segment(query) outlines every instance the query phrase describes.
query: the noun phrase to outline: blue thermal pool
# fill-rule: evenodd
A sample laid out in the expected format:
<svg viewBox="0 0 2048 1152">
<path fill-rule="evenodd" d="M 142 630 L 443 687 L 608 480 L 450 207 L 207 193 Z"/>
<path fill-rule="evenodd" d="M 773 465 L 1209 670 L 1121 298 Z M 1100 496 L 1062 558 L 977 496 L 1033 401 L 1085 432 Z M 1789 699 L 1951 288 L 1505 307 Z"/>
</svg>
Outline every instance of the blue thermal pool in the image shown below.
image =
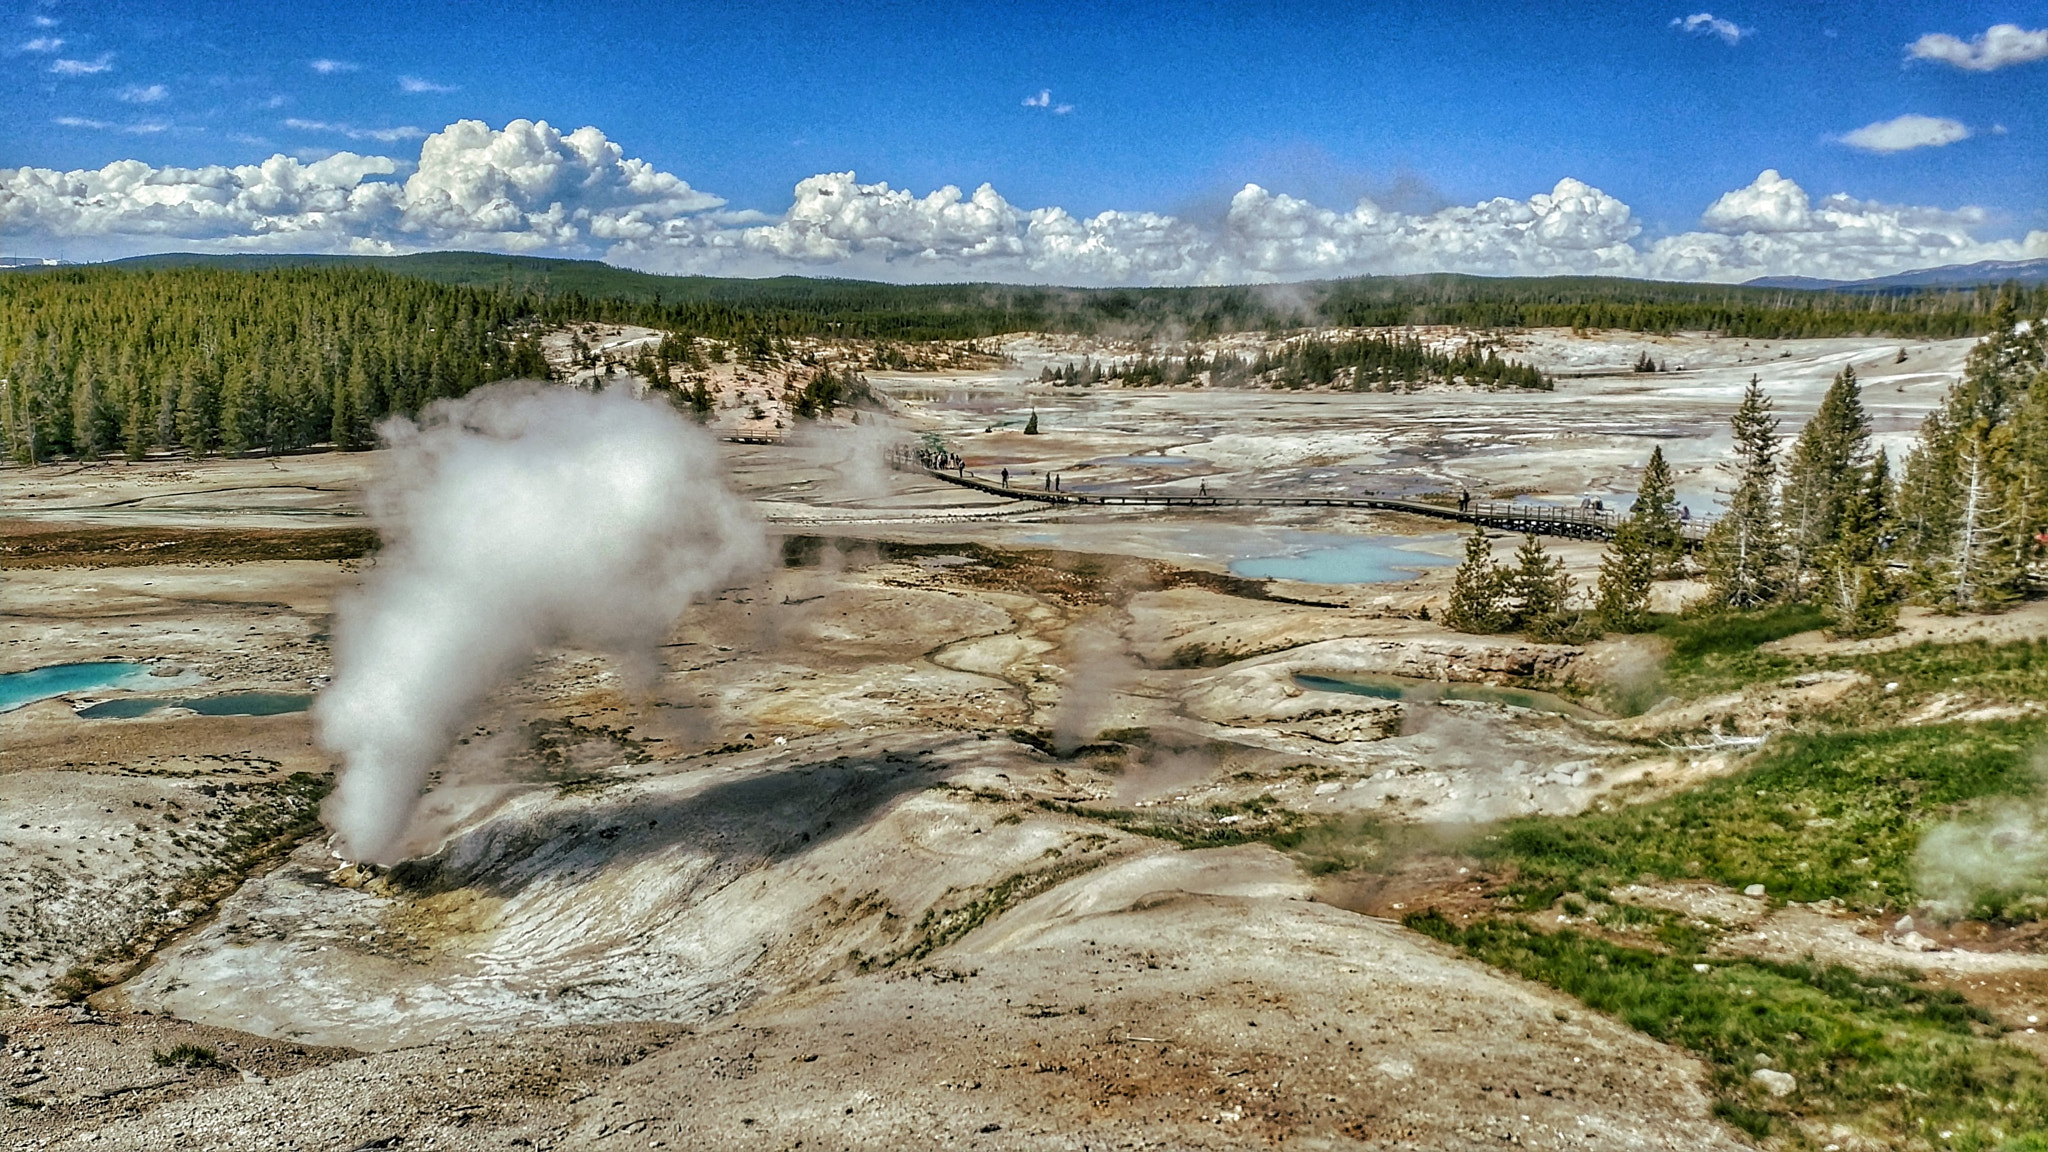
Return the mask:
<svg viewBox="0 0 2048 1152">
<path fill-rule="evenodd" d="M 149 678 L 150 665 L 122 662 L 89 662 L 47 666 L 23 672 L 0 675 L 0 712 L 10 711 L 33 702 L 72 693 L 114 688 L 144 688 Z"/>
<path fill-rule="evenodd" d="M 308 694 L 245 692 L 190 699 L 149 698 L 126 698 L 107 701 L 79 710 L 78 716 L 96 719 L 122 719 L 140 717 L 164 708 L 175 707 L 208 716 L 272 716 L 306 711 L 313 698 Z"/>
<path fill-rule="evenodd" d="M 1400 579 L 1420 569 L 1449 565 L 1452 561 L 1432 554 L 1414 551 L 1374 540 L 1351 537 L 1317 535 L 1311 538 L 1311 546 L 1293 553 L 1240 559 L 1229 564 L 1230 572 L 1243 577 L 1284 579 L 1323 584 L 1370 583 Z"/>
</svg>

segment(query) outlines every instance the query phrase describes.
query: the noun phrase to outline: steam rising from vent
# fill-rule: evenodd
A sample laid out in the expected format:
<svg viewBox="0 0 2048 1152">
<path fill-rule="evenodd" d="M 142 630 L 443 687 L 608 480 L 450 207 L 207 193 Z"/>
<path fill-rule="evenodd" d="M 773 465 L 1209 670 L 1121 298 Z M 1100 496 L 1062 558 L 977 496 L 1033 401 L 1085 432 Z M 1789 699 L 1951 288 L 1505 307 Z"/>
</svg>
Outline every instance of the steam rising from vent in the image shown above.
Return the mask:
<svg viewBox="0 0 2048 1152">
<path fill-rule="evenodd" d="M 1109 621 L 1099 616 L 1081 622 L 1068 637 L 1065 658 L 1067 674 L 1052 722 L 1054 749 L 1062 756 L 1069 755 L 1092 739 L 1113 713 L 1116 695 L 1134 676 L 1137 671 L 1120 635 L 1111 628 Z"/>
<path fill-rule="evenodd" d="M 1915 886 L 1938 916 L 1954 918 L 1972 914 L 1980 900 L 2041 908 L 2048 879 L 2048 801 L 2035 797 L 1994 802 L 1979 812 L 1932 827 L 1923 837 L 1915 858 Z M 2033 769 L 2038 780 L 2048 784 L 2048 750 L 2035 755 Z"/>
<path fill-rule="evenodd" d="M 348 859 L 389 865 L 406 856 L 406 832 L 428 773 L 455 741 L 489 692 L 515 674 L 544 646 L 570 645 L 604 651 L 625 660 L 629 674 L 652 677 L 655 650 L 688 602 L 765 563 L 766 539 L 747 506 L 725 487 L 712 438 L 666 406 L 632 399 L 624 390 L 590 393 L 524 383 L 495 386 L 428 407 L 419 423 L 397 417 L 379 428 L 391 451 L 369 493 L 369 510 L 385 544 L 362 587 L 338 605 L 334 634 L 335 673 L 313 709 L 319 743 L 342 758 L 337 790 L 322 811 L 338 853 Z"/>
</svg>

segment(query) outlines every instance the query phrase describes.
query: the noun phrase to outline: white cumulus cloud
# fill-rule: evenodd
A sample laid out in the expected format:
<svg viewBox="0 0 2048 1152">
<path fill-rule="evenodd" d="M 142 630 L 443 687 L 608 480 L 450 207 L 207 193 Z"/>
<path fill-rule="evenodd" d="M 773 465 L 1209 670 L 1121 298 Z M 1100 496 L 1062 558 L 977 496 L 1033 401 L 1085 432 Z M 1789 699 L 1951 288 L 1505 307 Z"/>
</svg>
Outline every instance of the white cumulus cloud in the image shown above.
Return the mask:
<svg viewBox="0 0 2048 1152">
<path fill-rule="evenodd" d="M 1988 72 L 2009 66 L 2048 59 L 2048 29 L 2028 30 L 2014 24 L 1998 24 L 1969 41 L 1944 33 L 1930 33 L 1922 36 L 1906 49 L 1911 57 L 1941 62 L 1966 70 Z"/>
<path fill-rule="evenodd" d="M 169 95 L 165 86 L 161 84 L 127 86 L 116 92 L 116 98 L 124 102 L 142 104 L 160 102 Z"/>
<path fill-rule="evenodd" d="M 391 246 L 376 242 L 377 223 L 393 216 L 399 186 L 367 179 L 397 169 L 390 159 L 341 153 L 311 165 L 279 155 L 258 165 L 156 168 L 136 160 L 117 161 L 100 169 L 65 172 L 34 168 L 0 170 L 0 228 L 59 237 L 131 237 L 170 243 L 196 241 L 213 247 L 291 250 L 386 251 Z"/>
<path fill-rule="evenodd" d="M 93 75 L 110 71 L 113 67 L 111 54 L 103 53 L 91 60 L 83 60 L 67 58 L 59 58 L 50 65 L 49 71 L 53 74 L 71 76 Z"/>
<path fill-rule="evenodd" d="M 1716 36 L 1729 45 L 1734 45 L 1753 33 L 1753 29 L 1745 29 L 1733 22 L 1705 12 L 1700 12 L 1672 19 L 1671 25 L 1691 34 Z"/>
<path fill-rule="evenodd" d="M 1724 194 L 1702 214 L 1702 230 L 1659 239 L 1644 252 L 1645 271 L 1661 278 L 1739 282 L 1756 277 L 1797 275 L 1829 279 L 1856 279 L 1919 268 L 1992 259 L 2024 259 L 2048 255 L 2048 231 L 2035 231 L 2022 240 L 1979 241 L 1974 234 L 1989 223 L 1989 214 L 1975 207 L 1952 210 L 1858 200 L 1845 194 L 1830 195 L 1815 204 L 1802 187 L 1774 170 L 1765 170 L 1747 187 Z"/>
<path fill-rule="evenodd" d="M 1021 102 L 1024 107 L 1048 109 L 1053 115 L 1065 115 L 1073 111 L 1074 105 L 1067 103 L 1054 103 L 1049 89 L 1041 89 L 1036 95 L 1028 96 Z"/>
<path fill-rule="evenodd" d="M 629 158 L 597 128 L 587 126 L 565 134 L 544 122 L 514 120 L 499 132 L 476 120 L 455 123 L 424 140 L 416 171 L 405 183 L 403 232 L 442 238 L 442 242 L 524 251 L 578 244 L 586 237 L 611 243 L 649 239 L 666 225 L 725 203 L 640 159 Z"/>
<path fill-rule="evenodd" d="M 0 231 L 31 238 L 96 242 L 111 255 L 172 245 L 220 249 L 389 252 L 443 248 L 592 255 L 648 270 L 752 275 L 801 272 L 898 280 L 978 280 L 1086 284 L 1173 284 L 1247 282 L 1440 271 L 1498 275 L 1598 274 L 1722 282 L 1781 274 L 1850 279 L 1939 264 L 2048 255 L 2048 231 L 2019 240 L 1979 240 L 1993 222 L 1985 211 L 1884 204 L 1837 194 L 1818 198 L 1774 169 L 1707 205 L 1695 230 L 1648 239 L 1628 203 L 1569 176 L 1542 193 L 1406 213 L 1363 198 L 1347 208 L 1328 207 L 1249 183 L 1213 225 L 1153 211 L 1106 211 L 1082 218 L 1061 207 L 1015 205 L 989 184 L 919 193 L 837 171 L 804 178 L 780 214 L 742 211 L 625 151 L 593 126 L 566 133 L 543 122 L 516 120 L 497 130 L 479 121 L 460 121 L 424 138 L 416 160 L 342 153 L 310 165 L 283 155 L 242 167 L 158 168 L 127 160 L 96 170 L 0 169 Z"/>
<path fill-rule="evenodd" d="M 37 37 L 26 42 L 21 46 L 22 50 L 27 52 L 42 53 L 54 52 L 60 50 L 66 42 L 63 38 L 53 37 Z"/>
<path fill-rule="evenodd" d="M 1957 120 L 1914 114 L 1905 114 L 1890 120 L 1876 122 L 1847 133 L 1840 138 L 1841 142 L 1857 149 L 1882 154 L 1888 154 L 1926 147 L 1939 147 L 1967 139 L 1972 135 L 1970 128 Z"/>
</svg>

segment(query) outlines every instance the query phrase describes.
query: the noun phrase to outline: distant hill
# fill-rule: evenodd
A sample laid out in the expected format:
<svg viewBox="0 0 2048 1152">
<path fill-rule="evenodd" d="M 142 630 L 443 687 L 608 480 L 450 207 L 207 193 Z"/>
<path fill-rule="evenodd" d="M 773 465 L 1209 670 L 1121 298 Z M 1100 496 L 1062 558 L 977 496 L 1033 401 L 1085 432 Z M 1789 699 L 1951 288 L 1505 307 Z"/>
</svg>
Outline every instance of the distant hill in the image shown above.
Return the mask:
<svg viewBox="0 0 2048 1152">
<path fill-rule="evenodd" d="M 1926 289 L 1995 286 L 2014 282 L 2032 285 L 2048 284 L 2048 257 L 2022 261 L 1987 261 L 1917 270 L 1882 277 L 1852 281 L 1823 280 L 1805 277 L 1765 277 L 1746 282 L 1745 287 L 1860 293 L 1893 293 Z"/>
</svg>

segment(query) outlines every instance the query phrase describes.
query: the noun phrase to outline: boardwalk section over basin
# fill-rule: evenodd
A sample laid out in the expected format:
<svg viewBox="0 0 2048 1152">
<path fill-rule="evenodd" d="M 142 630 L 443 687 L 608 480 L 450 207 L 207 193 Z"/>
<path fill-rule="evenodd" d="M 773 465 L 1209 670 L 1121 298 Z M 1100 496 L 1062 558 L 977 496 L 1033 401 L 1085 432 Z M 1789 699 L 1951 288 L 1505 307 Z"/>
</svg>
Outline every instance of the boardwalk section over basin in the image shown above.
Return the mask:
<svg viewBox="0 0 2048 1152">
<path fill-rule="evenodd" d="M 938 480 L 1004 498 L 1058 505 L 1095 506 L 1131 505 L 1197 509 L 1229 507 L 1319 507 L 1376 509 L 1409 513 L 1514 532 L 1592 540 L 1608 540 L 1627 514 L 1612 510 L 1562 507 L 1515 501 L 1480 500 L 1446 503 L 1392 495 L 1318 496 L 1245 495 L 1203 490 L 1196 493 L 1065 491 L 1017 486 L 977 475 L 955 457 L 943 462 L 919 447 L 907 446 L 890 449 L 890 465 L 898 470 L 922 472 Z M 1712 522 L 1689 518 L 1681 526 L 1684 538 L 1690 545 L 1703 539 Z"/>
</svg>

